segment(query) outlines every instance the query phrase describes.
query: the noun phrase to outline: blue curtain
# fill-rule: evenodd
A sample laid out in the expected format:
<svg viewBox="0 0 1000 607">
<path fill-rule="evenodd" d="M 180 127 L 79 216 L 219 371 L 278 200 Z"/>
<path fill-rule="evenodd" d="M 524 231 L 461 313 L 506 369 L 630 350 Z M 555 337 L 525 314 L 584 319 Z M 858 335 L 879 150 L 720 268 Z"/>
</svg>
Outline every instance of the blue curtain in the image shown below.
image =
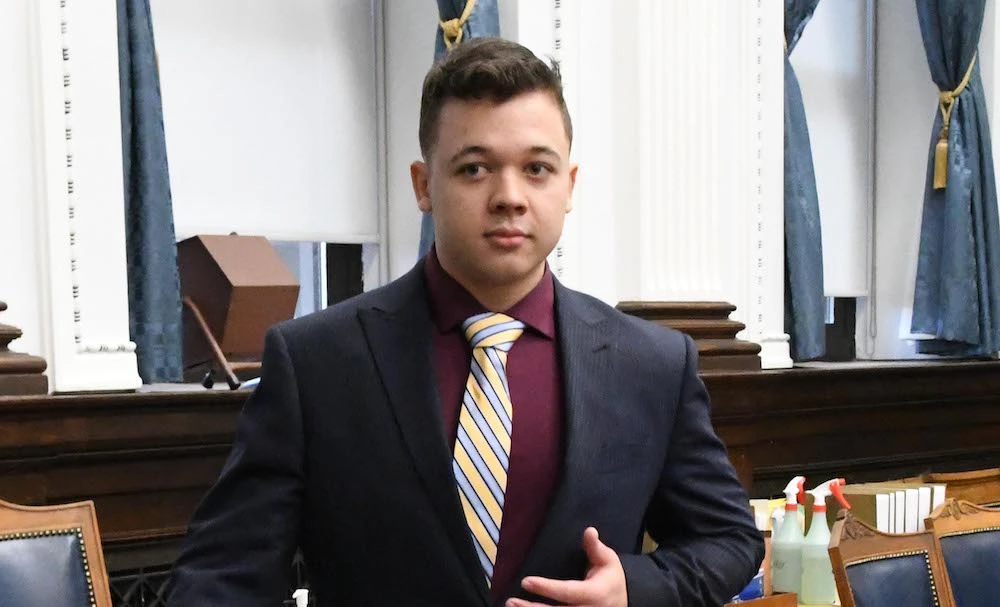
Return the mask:
<svg viewBox="0 0 1000 607">
<path fill-rule="evenodd" d="M 500 35 L 498 7 L 498 0 L 475 0 L 475 5 L 469 17 L 462 28 L 463 33 L 462 40 L 484 37 L 496 37 Z M 439 16 L 439 21 L 445 21 L 460 18 L 466 6 L 466 2 L 471 0 L 437 0 Z M 434 240 L 434 229 L 431 215 L 425 213 L 422 218 L 418 255 L 422 258 L 430 249 Z M 439 24 L 436 34 L 435 55 L 435 62 L 447 53 L 443 30 Z"/>
<path fill-rule="evenodd" d="M 981 355 L 996 353 L 1000 347 L 1000 230 L 990 131 L 978 60 L 971 71 L 967 85 L 954 102 L 947 134 L 946 187 L 936 188 L 934 183 L 935 159 L 944 120 L 940 106 L 936 112 L 929 152 L 911 330 L 935 338 L 916 342 L 919 353 Z M 932 79 L 940 91 L 954 91 L 964 79 L 975 58 L 984 16 L 986 0 L 916 0 L 919 22 Z"/>
<path fill-rule="evenodd" d="M 125 197 L 127 272 L 129 288 L 129 317 L 131 338 L 136 343 L 139 373 L 145 383 L 182 381 L 182 318 L 175 238 L 158 71 L 150 9 L 148 0 L 118 0 L 118 21 L 124 185 Z"/>
<path fill-rule="evenodd" d="M 785 328 L 790 337 L 791 357 L 797 362 L 821 357 L 825 352 L 825 309 L 821 236 L 819 206 L 809 135 L 801 90 L 789 57 L 820 0 L 785 0 L 785 39 L 787 47 L 784 64 L 784 216 L 785 238 Z"/>
</svg>

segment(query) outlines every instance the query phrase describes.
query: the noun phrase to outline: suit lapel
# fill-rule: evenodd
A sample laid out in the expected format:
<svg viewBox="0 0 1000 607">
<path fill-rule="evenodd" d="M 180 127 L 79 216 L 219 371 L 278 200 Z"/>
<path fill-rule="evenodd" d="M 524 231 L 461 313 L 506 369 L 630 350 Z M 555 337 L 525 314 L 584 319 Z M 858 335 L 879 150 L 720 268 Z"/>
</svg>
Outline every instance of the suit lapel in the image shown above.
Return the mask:
<svg viewBox="0 0 1000 607">
<path fill-rule="evenodd" d="M 431 329 L 432 325 L 422 275 L 422 263 L 387 290 L 379 304 L 359 311 L 359 317 L 397 422 L 416 469 L 461 561 L 484 603 L 488 603 L 488 591 L 483 572 L 474 548 L 458 495 L 452 469 L 452 457 L 444 433 L 440 400 L 436 387 Z"/>
<path fill-rule="evenodd" d="M 556 282 L 556 306 L 557 332 L 563 376 L 565 453 L 561 478 L 547 513 L 516 579 L 518 584 L 525 575 L 533 575 L 549 570 L 547 564 L 552 560 L 549 547 L 581 544 L 583 527 L 574 515 L 577 510 L 575 502 L 585 484 L 593 478 L 597 449 L 603 441 L 599 411 L 610 403 L 614 390 L 611 379 L 615 376 L 610 369 L 609 342 L 604 325 L 604 314 L 582 297 Z"/>
</svg>

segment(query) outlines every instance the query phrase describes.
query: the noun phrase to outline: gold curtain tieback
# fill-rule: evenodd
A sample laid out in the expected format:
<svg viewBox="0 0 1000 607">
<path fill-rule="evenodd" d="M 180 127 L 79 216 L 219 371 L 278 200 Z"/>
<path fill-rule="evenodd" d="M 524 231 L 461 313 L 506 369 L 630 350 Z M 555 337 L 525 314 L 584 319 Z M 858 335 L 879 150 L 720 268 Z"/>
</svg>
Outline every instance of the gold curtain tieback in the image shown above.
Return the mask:
<svg viewBox="0 0 1000 607">
<path fill-rule="evenodd" d="M 446 47 L 449 51 L 455 46 L 462 42 L 463 34 L 463 28 L 473 11 L 477 0 L 467 0 L 465 7 L 460 17 L 440 22 L 440 25 L 443 32 L 443 39 Z"/>
<path fill-rule="evenodd" d="M 967 86 L 972 74 L 978 54 L 974 55 L 960 84 L 953 91 L 939 91 L 939 104 L 943 122 L 938 141 L 935 147 L 933 189 L 942 189 L 946 187 L 947 183 L 950 123 L 952 113 L 959 100 L 961 94 Z"/>
</svg>

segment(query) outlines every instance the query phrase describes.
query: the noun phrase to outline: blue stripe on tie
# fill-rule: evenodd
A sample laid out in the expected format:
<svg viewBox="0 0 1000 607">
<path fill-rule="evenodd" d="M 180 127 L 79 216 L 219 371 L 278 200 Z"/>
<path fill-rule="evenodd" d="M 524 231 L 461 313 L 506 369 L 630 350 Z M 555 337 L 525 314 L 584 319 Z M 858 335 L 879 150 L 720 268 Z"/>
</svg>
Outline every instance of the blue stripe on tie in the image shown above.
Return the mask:
<svg viewBox="0 0 1000 607">
<path fill-rule="evenodd" d="M 483 479 L 488 488 L 502 510 L 505 502 L 504 497 L 504 490 L 502 489 L 487 465 L 483 460 L 479 451 L 475 446 L 465 430 L 460 424 L 458 430 L 458 439 L 465 450 L 477 471 Z"/>
<path fill-rule="evenodd" d="M 506 371 L 505 367 L 495 349 L 491 348 L 484 348 L 486 353 L 503 384 L 504 389 L 508 397 L 512 399 Z"/>
<path fill-rule="evenodd" d="M 485 375 L 478 360 L 474 357 L 470 370 L 481 391 L 485 394 L 492 408 L 498 416 L 507 432 L 508 437 L 511 437 L 512 427 L 511 422 L 503 405 L 498 394 L 495 391 L 492 384 Z M 505 376 L 501 373 L 500 377 L 506 386 Z M 507 396 L 509 399 L 509 390 Z"/>
<path fill-rule="evenodd" d="M 499 530 L 477 494 L 461 468 L 457 462 L 453 462 L 453 469 L 459 486 L 464 496 L 486 529 L 494 543 L 498 545 L 499 537 Z"/>
<path fill-rule="evenodd" d="M 515 340 L 509 340 L 511 341 L 502 342 L 488 349 L 492 349 L 499 350 L 504 352 L 508 352 L 511 350 Z M 523 333 L 523 327 L 521 330 Z"/>
<path fill-rule="evenodd" d="M 495 316 L 495 313 L 489 312 L 478 314 L 468 318 L 461 325 L 462 330 L 470 344 L 474 347 L 476 342 L 470 339 L 467 333 L 471 326 L 481 321 L 490 317 Z"/>
<path fill-rule="evenodd" d="M 509 460 L 508 455 L 491 428 L 468 391 L 465 391 L 464 405 L 477 427 L 483 435 L 505 470 L 509 470 Z"/>
<path fill-rule="evenodd" d="M 514 329 L 524 329 L 525 325 L 519 321 L 514 320 L 493 325 L 484 328 L 472 336 L 469 340 L 470 344 L 474 347 L 483 340 L 493 335 Z M 507 350 L 513 342 L 513 340 L 493 347 L 503 348 Z"/>
<path fill-rule="evenodd" d="M 493 576 L 494 566 L 480 544 L 478 538 L 470 530 L 470 536 L 472 537 L 473 543 L 482 566 L 489 580 L 491 580 Z"/>
</svg>

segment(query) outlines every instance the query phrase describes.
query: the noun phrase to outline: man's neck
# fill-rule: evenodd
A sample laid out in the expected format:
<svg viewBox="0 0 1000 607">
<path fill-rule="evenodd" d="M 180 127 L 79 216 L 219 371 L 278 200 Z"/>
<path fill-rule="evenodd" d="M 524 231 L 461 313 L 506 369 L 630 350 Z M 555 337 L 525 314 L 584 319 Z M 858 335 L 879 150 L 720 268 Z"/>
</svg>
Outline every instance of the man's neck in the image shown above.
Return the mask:
<svg viewBox="0 0 1000 607">
<path fill-rule="evenodd" d="M 450 270 L 439 258 L 442 269 L 486 309 L 492 312 L 503 312 L 511 308 L 529 294 L 539 283 L 545 274 L 545 267 L 543 263 L 534 273 L 523 280 L 513 284 L 477 284 L 464 278 L 457 273 Z"/>
<path fill-rule="evenodd" d="M 505 285 L 497 287 L 475 288 L 470 285 L 460 283 L 474 298 L 488 310 L 492 312 L 503 312 L 511 308 L 529 294 L 536 287 L 541 278 L 541 274 L 538 279 L 516 286 Z"/>
</svg>

